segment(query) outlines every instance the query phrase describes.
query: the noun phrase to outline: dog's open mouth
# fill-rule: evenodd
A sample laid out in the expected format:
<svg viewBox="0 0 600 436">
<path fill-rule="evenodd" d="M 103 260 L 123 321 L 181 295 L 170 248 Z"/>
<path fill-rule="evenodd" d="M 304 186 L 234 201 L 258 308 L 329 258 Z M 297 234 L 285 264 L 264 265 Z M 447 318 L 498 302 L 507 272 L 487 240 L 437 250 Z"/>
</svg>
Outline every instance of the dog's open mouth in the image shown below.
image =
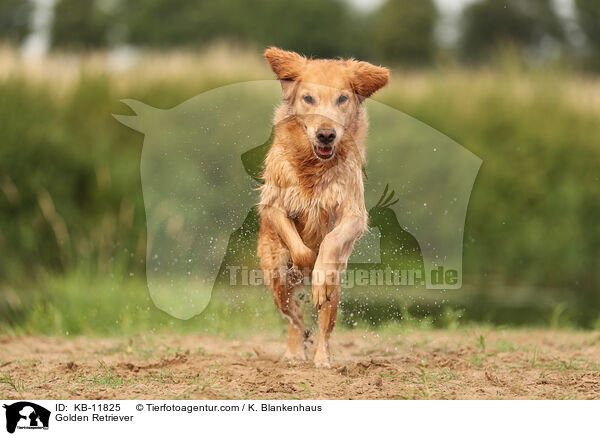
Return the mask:
<svg viewBox="0 0 600 436">
<path fill-rule="evenodd" d="M 324 145 L 318 144 L 320 145 L 317 145 L 313 146 L 315 153 L 319 158 L 323 159 L 327 159 L 331 158 L 334 154 L 335 150 L 334 146 L 330 144 Z"/>
</svg>

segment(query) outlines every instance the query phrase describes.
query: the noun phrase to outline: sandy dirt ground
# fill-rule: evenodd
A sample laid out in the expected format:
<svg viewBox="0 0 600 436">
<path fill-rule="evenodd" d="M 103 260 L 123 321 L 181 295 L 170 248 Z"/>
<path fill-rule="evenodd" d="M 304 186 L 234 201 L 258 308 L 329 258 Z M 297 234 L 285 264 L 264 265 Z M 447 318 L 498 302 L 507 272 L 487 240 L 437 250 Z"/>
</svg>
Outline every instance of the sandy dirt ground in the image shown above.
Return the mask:
<svg viewBox="0 0 600 436">
<path fill-rule="evenodd" d="M 279 360 L 286 341 L 282 338 L 257 337 L 244 340 L 233 340 L 197 335 L 180 336 L 148 335 L 121 339 L 26 337 L 0 337 L 0 399 L 339 399 L 600 399 L 600 332 L 536 331 L 494 331 L 462 330 L 453 332 L 441 331 L 418 331 L 397 335 L 379 335 L 361 332 L 337 332 L 332 345 L 335 358 L 331 369 L 315 369 L 311 362 L 291 363 Z"/>
</svg>

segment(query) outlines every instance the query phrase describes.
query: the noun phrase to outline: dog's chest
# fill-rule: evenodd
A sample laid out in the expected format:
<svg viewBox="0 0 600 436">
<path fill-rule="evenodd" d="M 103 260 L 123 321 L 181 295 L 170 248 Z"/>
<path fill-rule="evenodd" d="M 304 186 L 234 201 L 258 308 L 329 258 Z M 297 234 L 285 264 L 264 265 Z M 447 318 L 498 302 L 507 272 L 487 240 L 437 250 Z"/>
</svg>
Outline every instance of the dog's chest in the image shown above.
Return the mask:
<svg viewBox="0 0 600 436">
<path fill-rule="evenodd" d="M 345 178 L 334 179 L 324 180 L 310 189 L 303 189 L 301 185 L 288 190 L 285 203 L 288 214 L 293 218 L 302 239 L 312 248 L 316 248 L 328 232 L 332 230 L 338 219 L 341 207 L 348 196 Z"/>
</svg>

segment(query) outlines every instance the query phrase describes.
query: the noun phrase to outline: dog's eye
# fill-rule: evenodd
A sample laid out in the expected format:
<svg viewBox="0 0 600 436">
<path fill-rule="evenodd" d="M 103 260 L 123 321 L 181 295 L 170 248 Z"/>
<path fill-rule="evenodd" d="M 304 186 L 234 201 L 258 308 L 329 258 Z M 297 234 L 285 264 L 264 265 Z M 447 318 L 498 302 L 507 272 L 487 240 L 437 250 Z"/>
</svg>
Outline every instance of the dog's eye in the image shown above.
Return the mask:
<svg viewBox="0 0 600 436">
<path fill-rule="evenodd" d="M 314 102 L 313 98 L 311 96 L 307 95 L 308 96 L 304 96 L 303 99 L 307 104 L 313 104 Z"/>
<path fill-rule="evenodd" d="M 341 95 L 338 99 L 337 103 L 338 105 L 342 104 L 348 100 L 348 97 L 344 95 Z"/>
</svg>

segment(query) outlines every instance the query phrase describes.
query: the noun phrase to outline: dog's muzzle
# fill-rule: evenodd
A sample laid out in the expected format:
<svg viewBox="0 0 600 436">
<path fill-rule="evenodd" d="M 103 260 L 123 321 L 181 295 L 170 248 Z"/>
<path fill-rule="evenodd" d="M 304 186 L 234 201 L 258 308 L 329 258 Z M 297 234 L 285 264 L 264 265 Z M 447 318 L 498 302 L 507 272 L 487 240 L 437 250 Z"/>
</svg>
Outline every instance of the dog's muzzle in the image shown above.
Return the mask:
<svg viewBox="0 0 600 436">
<path fill-rule="evenodd" d="M 336 137 L 336 131 L 332 129 L 321 128 L 316 131 L 316 136 L 318 143 L 313 146 L 315 153 L 319 158 L 324 159 L 329 159 L 334 155 L 335 151 L 335 147 L 333 143 Z"/>
</svg>

